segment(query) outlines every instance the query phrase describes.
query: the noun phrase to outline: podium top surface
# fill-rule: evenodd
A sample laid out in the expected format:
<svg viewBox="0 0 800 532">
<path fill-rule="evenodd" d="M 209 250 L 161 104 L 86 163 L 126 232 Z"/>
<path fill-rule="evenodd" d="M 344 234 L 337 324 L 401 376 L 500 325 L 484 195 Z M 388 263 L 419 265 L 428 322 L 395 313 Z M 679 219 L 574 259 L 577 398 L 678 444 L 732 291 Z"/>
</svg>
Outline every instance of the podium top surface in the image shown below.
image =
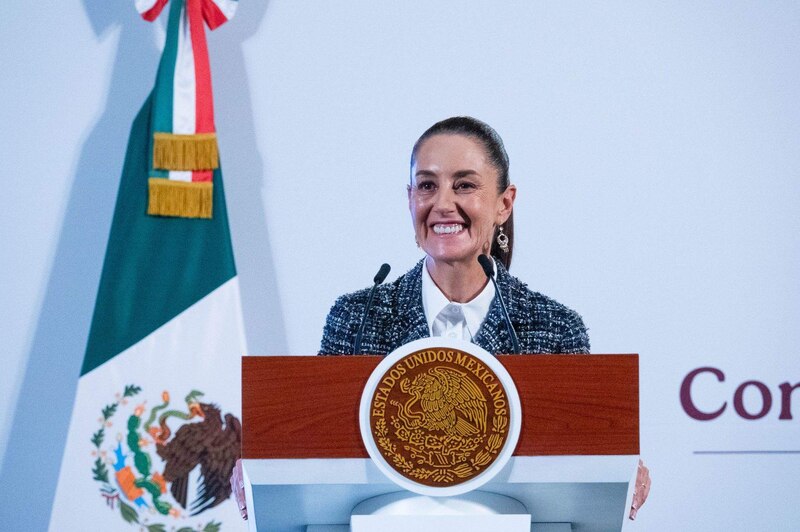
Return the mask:
<svg viewBox="0 0 800 532">
<path fill-rule="evenodd" d="M 362 391 L 370 374 L 383 357 L 375 356 L 247 356 L 242 361 L 242 390 L 243 424 L 242 457 L 248 459 L 321 458 L 367 458 L 368 454 L 361 440 L 358 411 Z M 639 455 L 638 355 L 500 355 L 499 359 L 509 372 L 517 387 L 522 405 L 522 432 L 514 456 L 580 455 Z"/>
</svg>

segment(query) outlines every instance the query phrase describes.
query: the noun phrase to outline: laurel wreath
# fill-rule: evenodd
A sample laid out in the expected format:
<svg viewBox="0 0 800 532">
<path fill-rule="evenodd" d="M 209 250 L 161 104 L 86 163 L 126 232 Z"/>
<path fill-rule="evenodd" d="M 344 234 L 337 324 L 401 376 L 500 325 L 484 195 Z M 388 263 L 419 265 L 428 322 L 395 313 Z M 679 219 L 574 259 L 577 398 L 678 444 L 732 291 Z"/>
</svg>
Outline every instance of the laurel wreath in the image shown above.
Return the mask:
<svg viewBox="0 0 800 532">
<path fill-rule="evenodd" d="M 90 440 L 96 449 L 97 455 L 92 471 L 94 480 L 104 483 L 105 493 L 112 494 L 117 490 L 110 484 L 108 476 L 108 469 L 100 454 L 100 447 L 104 440 L 105 436 L 105 429 L 111 426 L 109 419 L 113 416 L 120 404 L 125 402 L 127 398 L 135 396 L 141 391 L 141 387 L 133 385 L 127 385 L 121 395 L 118 394 L 118 400 L 103 407 L 101 411 L 101 416 L 98 420 L 100 427 L 92 436 Z"/>
<path fill-rule="evenodd" d="M 480 472 L 484 467 L 492 462 L 502 447 L 505 440 L 504 433 L 508 425 L 508 416 L 494 416 L 491 432 L 483 448 L 472 458 L 468 461 L 446 468 L 432 468 L 418 467 L 397 451 L 397 446 L 389 436 L 389 429 L 384 418 L 379 419 L 375 424 L 374 434 L 379 448 L 383 450 L 383 454 L 391 460 L 397 470 L 407 477 L 418 480 L 428 480 L 438 483 L 451 483 L 457 478 L 461 479 L 474 476 Z M 408 441 L 412 436 L 400 437 L 398 428 L 394 435 L 402 441 Z M 421 459 L 418 463 L 424 463 Z M 406 446 L 407 451 L 410 446 Z"/>
<path fill-rule="evenodd" d="M 100 428 L 94 432 L 90 440 L 94 446 L 97 456 L 92 469 L 93 479 L 101 483 L 100 493 L 103 497 L 116 497 L 119 491 L 110 483 L 108 468 L 101 451 L 101 446 L 105 438 L 106 428 L 111 426 L 110 418 L 114 416 L 120 404 L 125 404 L 128 398 L 135 396 L 141 391 L 141 387 L 134 385 L 127 385 L 121 394 L 116 394 L 117 400 L 101 408 L 101 416 L 98 420 Z M 118 498 L 118 503 L 121 516 L 125 522 L 138 525 L 148 532 L 167 532 L 167 525 L 160 523 L 154 523 L 140 522 L 137 510 Z M 221 528 L 221 523 L 212 520 L 203 527 L 199 532 L 219 532 Z M 198 528 L 186 527 L 181 527 L 174 532 L 198 532 Z"/>
</svg>

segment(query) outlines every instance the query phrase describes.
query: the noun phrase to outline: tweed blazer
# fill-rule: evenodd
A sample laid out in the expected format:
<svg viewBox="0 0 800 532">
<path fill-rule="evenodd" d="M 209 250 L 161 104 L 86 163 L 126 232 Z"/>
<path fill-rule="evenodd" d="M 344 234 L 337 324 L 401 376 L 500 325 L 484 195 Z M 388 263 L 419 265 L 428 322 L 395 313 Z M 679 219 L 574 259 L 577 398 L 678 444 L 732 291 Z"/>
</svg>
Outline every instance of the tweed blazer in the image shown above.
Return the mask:
<svg viewBox="0 0 800 532">
<path fill-rule="evenodd" d="M 430 336 L 422 301 L 422 260 L 416 266 L 393 282 L 378 287 L 365 325 L 360 353 L 353 353 L 356 335 L 368 300 L 369 288 L 341 296 L 336 300 L 327 317 L 319 354 L 324 355 L 359 354 L 385 355 L 408 342 Z M 590 346 L 587 330 L 580 316 L 574 311 L 548 297 L 533 291 L 511 274 L 497 261 L 496 278 L 498 289 L 503 295 L 513 326 L 517 334 L 522 353 L 538 354 L 553 353 L 589 353 Z M 505 325 L 499 299 L 495 296 L 485 319 L 472 341 L 493 354 L 513 353 L 513 345 Z"/>
</svg>

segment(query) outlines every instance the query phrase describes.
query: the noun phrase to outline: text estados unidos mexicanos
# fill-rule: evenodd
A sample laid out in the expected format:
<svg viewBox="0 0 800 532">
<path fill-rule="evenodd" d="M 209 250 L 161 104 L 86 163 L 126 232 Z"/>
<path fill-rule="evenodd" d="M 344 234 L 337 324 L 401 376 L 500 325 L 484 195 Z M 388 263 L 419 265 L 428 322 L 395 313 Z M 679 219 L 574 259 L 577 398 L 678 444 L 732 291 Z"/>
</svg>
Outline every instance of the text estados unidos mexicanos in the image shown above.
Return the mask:
<svg viewBox="0 0 800 532">
<path fill-rule="evenodd" d="M 415 368 L 421 364 L 428 364 L 438 362 L 455 364 L 463 368 L 471 373 L 484 384 L 491 398 L 495 411 L 495 415 L 507 415 L 507 403 L 504 390 L 493 373 L 478 360 L 468 354 L 457 351 L 441 349 L 421 351 L 405 357 L 387 372 L 379 384 L 374 395 L 372 407 L 372 417 L 383 417 L 390 392 L 397 382 L 406 375 L 407 371 Z"/>
</svg>

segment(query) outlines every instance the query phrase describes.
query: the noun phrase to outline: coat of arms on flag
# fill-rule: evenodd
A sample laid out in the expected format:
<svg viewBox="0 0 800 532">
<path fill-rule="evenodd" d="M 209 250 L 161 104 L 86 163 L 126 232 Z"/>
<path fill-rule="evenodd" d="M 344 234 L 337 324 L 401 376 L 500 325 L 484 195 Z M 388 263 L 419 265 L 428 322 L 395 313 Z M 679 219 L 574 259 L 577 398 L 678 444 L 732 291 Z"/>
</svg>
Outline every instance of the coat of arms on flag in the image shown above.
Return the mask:
<svg viewBox="0 0 800 532">
<path fill-rule="evenodd" d="M 205 511 L 222 503 L 231 496 L 230 473 L 240 452 L 241 440 L 241 425 L 239 419 L 229 412 L 223 416 L 219 405 L 204 402 L 202 391 L 192 390 L 186 395 L 182 404 L 172 402 L 169 391 L 162 391 L 159 403 L 149 406 L 140 386 L 129 384 L 103 407 L 98 418 L 99 428 L 91 436 L 93 464 L 91 477 L 100 484 L 100 494 L 111 511 L 119 510 L 121 520 L 146 527 L 148 531 L 167 530 L 215 532 L 222 526 L 218 521 L 197 519 L 193 526 L 183 526 Z"/>
<path fill-rule="evenodd" d="M 246 529 L 230 491 L 229 477 L 241 450 L 240 357 L 246 353 L 240 298 L 214 129 L 204 23 L 213 29 L 233 14 L 235 0 L 170 0 L 167 40 L 153 91 L 133 122 L 98 292 L 50 521 L 50 530 L 56 532 L 78 530 L 167 532 L 208 532 Z M 135 0 L 144 17 L 151 21 L 166 6 L 168 0 Z"/>
</svg>

